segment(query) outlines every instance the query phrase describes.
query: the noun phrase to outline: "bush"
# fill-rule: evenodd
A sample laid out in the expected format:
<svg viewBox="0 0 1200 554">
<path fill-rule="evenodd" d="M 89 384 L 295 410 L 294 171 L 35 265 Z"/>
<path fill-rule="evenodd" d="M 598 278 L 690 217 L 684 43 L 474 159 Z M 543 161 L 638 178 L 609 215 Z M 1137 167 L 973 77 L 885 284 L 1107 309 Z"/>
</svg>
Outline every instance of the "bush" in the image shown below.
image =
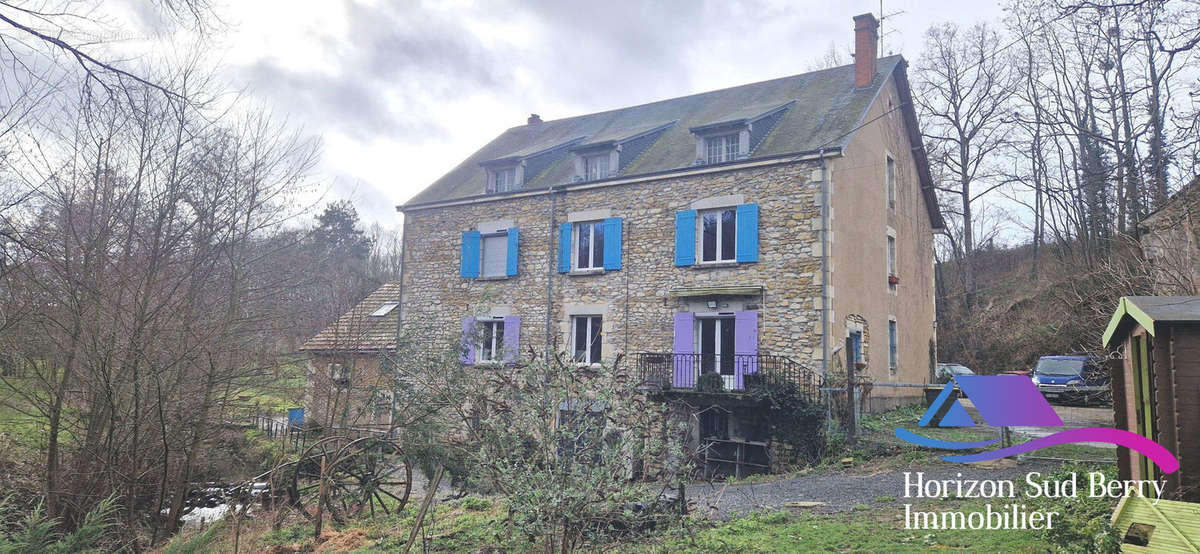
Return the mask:
<svg viewBox="0 0 1200 554">
<path fill-rule="evenodd" d="M 48 554 L 93 551 L 99 550 L 102 542 L 116 524 L 117 506 L 114 498 L 110 497 L 102 501 L 85 516 L 78 529 L 70 533 L 61 533 L 59 529 L 59 521 L 47 517 L 40 504 L 21 519 L 13 530 L 0 534 L 0 554 L 35 552 Z M 8 520 L 19 513 L 19 509 L 10 503 L 9 498 L 0 500 L 0 520 Z"/>
<path fill-rule="evenodd" d="M 782 383 L 762 386 L 752 389 L 751 394 L 757 399 L 768 403 L 768 418 L 772 438 L 790 447 L 790 458 L 786 462 L 791 463 L 802 461 L 811 464 L 819 460 L 823 455 L 827 447 L 825 430 L 826 410 L 824 405 L 811 399 L 795 382 Z"/>
<path fill-rule="evenodd" d="M 1116 501 L 1105 497 L 1094 498 L 1087 494 L 1080 494 L 1075 497 L 1059 498 L 1026 498 L 1031 509 L 1057 511 L 1060 515 L 1053 528 L 1038 532 L 1041 538 L 1061 552 L 1080 553 L 1119 553 L 1122 537 L 1109 522 Z M 1115 468 L 1111 465 L 1095 466 L 1080 463 L 1064 464 L 1054 472 L 1044 476 L 1045 480 L 1066 480 L 1074 473 L 1082 479 L 1089 472 L 1102 470 L 1110 480 L 1116 478 Z"/>
<path fill-rule="evenodd" d="M 707 372 L 701 374 L 697 381 L 696 390 L 700 392 L 720 392 L 724 390 L 724 379 L 719 373 L 713 372 Z"/>
</svg>

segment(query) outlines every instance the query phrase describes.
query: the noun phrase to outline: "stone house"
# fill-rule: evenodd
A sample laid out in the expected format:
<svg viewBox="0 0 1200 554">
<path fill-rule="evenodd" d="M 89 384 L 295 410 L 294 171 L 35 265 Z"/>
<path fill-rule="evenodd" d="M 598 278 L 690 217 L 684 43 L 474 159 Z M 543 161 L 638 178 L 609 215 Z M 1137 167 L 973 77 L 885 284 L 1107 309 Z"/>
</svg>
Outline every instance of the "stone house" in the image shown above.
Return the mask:
<svg viewBox="0 0 1200 554">
<path fill-rule="evenodd" d="M 386 429 L 391 424 L 393 376 L 385 370 L 386 354 L 396 351 L 398 314 L 396 309 L 400 299 L 401 285 L 396 281 L 381 286 L 327 327 L 304 343 L 298 350 L 307 357 L 304 411 L 306 423 L 324 427 L 343 426 Z"/>
<path fill-rule="evenodd" d="M 930 378 L 935 337 L 933 234 L 942 227 L 902 56 L 877 57 L 877 20 L 868 13 L 855 18 L 856 64 L 588 115 L 544 121 L 537 116 L 503 133 L 399 208 L 404 215 L 400 326 L 436 344 L 463 341 L 462 364 L 501 365 L 537 352 L 561 353 L 579 364 L 607 364 L 622 356 L 655 399 L 687 398 L 683 415 L 692 423 L 691 445 L 705 440 L 762 446 L 761 410 L 737 401 L 746 388 L 765 379 L 789 379 L 811 384 L 831 368 L 849 343 L 875 383 L 922 383 Z M 913 400 L 920 389 L 876 387 L 871 395 L 877 405 Z M 720 375 L 718 394 L 696 394 L 703 374 Z"/>
<path fill-rule="evenodd" d="M 1154 293 L 1161 295 L 1200 295 L 1200 176 L 1197 177 L 1173 195 L 1155 211 L 1140 222 L 1142 236 L 1140 241 L 1146 258 L 1150 265 Z"/>
</svg>

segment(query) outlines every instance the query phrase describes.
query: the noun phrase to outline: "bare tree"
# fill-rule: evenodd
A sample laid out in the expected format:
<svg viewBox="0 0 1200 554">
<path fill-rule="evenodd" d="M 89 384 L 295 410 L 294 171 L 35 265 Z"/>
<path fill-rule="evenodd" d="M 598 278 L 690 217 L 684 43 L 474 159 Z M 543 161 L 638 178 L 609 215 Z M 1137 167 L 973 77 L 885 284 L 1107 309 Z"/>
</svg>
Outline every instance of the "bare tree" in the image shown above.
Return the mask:
<svg viewBox="0 0 1200 554">
<path fill-rule="evenodd" d="M 952 23 L 932 27 L 926 34 L 925 49 L 919 62 L 915 82 L 923 129 L 936 173 L 944 179 L 937 189 L 958 199 L 951 214 L 962 219 L 962 236 L 956 247 L 956 256 L 960 259 L 968 309 L 973 304 L 975 284 L 972 261 L 976 243 L 973 207 L 983 196 L 1004 184 L 990 161 L 1005 142 L 1005 119 L 1010 100 L 1016 90 L 1015 75 L 1008 61 L 997 55 L 1000 45 L 998 33 L 986 24 L 979 24 L 964 31 Z"/>
</svg>

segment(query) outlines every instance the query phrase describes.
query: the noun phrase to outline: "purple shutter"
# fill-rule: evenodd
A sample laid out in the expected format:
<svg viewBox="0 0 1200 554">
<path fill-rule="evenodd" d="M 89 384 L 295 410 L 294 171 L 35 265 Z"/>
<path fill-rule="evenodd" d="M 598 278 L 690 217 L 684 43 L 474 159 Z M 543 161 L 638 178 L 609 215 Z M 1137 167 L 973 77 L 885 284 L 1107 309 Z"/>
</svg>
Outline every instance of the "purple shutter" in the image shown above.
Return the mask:
<svg viewBox="0 0 1200 554">
<path fill-rule="evenodd" d="M 696 379 L 693 354 L 694 348 L 693 334 L 694 330 L 694 314 L 690 312 L 677 312 L 674 316 L 674 333 L 673 356 L 674 369 L 672 386 L 676 388 L 694 388 Z"/>
<path fill-rule="evenodd" d="M 505 363 L 514 363 L 519 356 L 519 352 L 520 316 L 506 316 L 503 321 L 504 329 L 502 358 Z"/>
<path fill-rule="evenodd" d="M 758 311 L 741 311 L 735 314 L 734 342 L 735 356 L 735 389 L 743 389 L 743 375 L 757 373 L 758 335 Z"/>
<path fill-rule="evenodd" d="M 460 357 L 460 361 L 465 364 L 470 365 L 474 363 L 475 357 L 475 346 L 474 342 L 475 338 L 474 334 L 475 318 L 471 317 L 467 317 L 462 320 L 462 352 Z"/>
</svg>

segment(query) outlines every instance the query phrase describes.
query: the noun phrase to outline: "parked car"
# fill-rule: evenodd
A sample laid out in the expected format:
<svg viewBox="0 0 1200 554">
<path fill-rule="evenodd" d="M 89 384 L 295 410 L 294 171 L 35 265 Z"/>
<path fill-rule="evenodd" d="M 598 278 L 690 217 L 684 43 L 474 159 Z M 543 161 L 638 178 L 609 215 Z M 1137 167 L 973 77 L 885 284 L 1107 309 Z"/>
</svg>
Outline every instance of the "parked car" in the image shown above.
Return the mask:
<svg viewBox="0 0 1200 554">
<path fill-rule="evenodd" d="M 1030 367 L 1030 369 L 1014 369 L 1006 370 L 999 373 L 1005 375 L 1016 375 L 1020 376 L 1029 377 L 1033 371 Z"/>
<path fill-rule="evenodd" d="M 952 377 L 962 375 L 973 375 L 976 373 L 964 365 L 953 363 L 937 363 L 935 373 L 935 378 L 938 383 L 944 383 L 949 381 Z"/>
<path fill-rule="evenodd" d="M 1031 375 L 1032 380 L 1045 397 L 1050 401 L 1093 403 L 1110 402 L 1112 398 L 1108 371 L 1104 368 L 1104 359 L 1086 355 L 1067 355 L 1063 356 L 1044 356 L 1040 358 Z"/>
</svg>

